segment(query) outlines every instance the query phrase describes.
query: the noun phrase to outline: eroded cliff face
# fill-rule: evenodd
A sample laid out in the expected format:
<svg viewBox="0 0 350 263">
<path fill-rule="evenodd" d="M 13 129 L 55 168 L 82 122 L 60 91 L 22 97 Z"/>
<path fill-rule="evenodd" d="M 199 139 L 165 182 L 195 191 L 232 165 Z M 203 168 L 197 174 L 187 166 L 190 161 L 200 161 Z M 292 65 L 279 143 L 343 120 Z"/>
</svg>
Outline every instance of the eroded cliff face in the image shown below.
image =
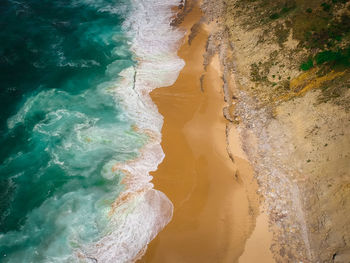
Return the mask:
<svg viewBox="0 0 350 263">
<path fill-rule="evenodd" d="M 265 0 L 246 1 L 240 0 L 205 0 L 202 7 L 206 15 L 206 22 L 219 25 L 209 38 L 205 61 L 209 61 L 212 54 L 218 52 L 225 67 L 223 78 L 227 105 L 223 113 L 239 131 L 246 152 L 255 168 L 256 175 L 274 233 L 274 244 L 272 248 L 277 262 L 350 262 L 350 85 L 350 34 L 350 7 L 348 1 L 290 0 L 269 1 Z M 227 137 L 230 144 L 230 127 L 227 128 Z"/>
</svg>

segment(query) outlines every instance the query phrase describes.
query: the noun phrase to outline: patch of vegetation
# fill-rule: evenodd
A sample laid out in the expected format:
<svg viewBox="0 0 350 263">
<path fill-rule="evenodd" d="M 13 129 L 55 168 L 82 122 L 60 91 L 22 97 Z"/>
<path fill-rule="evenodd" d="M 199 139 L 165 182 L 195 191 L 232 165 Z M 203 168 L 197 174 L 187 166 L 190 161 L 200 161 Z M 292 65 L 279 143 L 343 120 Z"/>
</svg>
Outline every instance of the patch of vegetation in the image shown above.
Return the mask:
<svg viewBox="0 0 350 263">
<path fill-rule="evenodd" d="M 269 18 L 273 20 L 277 19 L 286 15 L 290 12 L 296 8 L 296 2 L 294 0 L 290 0 L 285 2 L 283 7 L 282 7 L 278 13 L 272 13 Z"/>
<path fill-rule="evenodd" d="M 284 27 L 284 25 L 280 23 L 276 25 L 274 29 L 275 35 L 277 38 L 278 44 L 282 47 L 284 42 L 287 40 L 289 33 L 289 29 Z"/>
<path fill-rule="evenodd" d="M 278 15 L 280 14 L 274 13 L 272 15 L 271 14 L 269 18 L 273 20 L 277 19 L 281 16 Z"/>
<path fill-rule="evenodd" d="M 315 56 L 315 60 L 318 65 L 321 65 L 325 63 L 331 63 L 335 65 L 339 65 L 350 66 L 349 57 L 350 59 L 350 48 L 349 48 L 345 50 L 336 51 L 336 52 L 328 50 L 320 52 Z"/>
<path fill-rule="evenodd" d="M 324 48 L 325 46 L 329 47 L 333 47 L 338 45 L 342 38 L 350 33 L 350 15 L 342 15 L 340 19 L 337 19 L 333 21 L 329 21 L 328 19 L 323 19 L 325 23 L 322 26 L 322 22 L 318 27 L 315 26 L 311 27 L 309 31 L 306 32 L 304 39 L 300 39 L 304 42 L 302 42 L 306 48 Z"/>
<path fill-rule="evenodd" d="M 310 69 L 314 66 L 313 61 L 311 58 L 309 59 L 305 62 L 301 64 L 300 69 L 304 71 L 306 71 Z"/>
<path fill-rule="evenodd" d="M 271 44 L 271 53 L 274 48 L 279 55 L 262 58 L 264 62 L 254 61 L 250 67 L 250 76 L 252 81 L 262 84 L 255 86 L 255 92 L 264 100 L 268 98 L 278 98 L 292 92 L 289 84 L 291 77 L 284 76 L 288 71 L 297 68 L 305 72 L 317 66 L 317 70 L 310 71 L 318 77 L 327 76 L 331 71 L 342 72 L 350 78 L 350 9 L 349 0 L 227 0 L 223 0 L 228 7 L 227 18 L 227 27 L 229 31 L 237 21 L 244 30 L 259 32 L 256 48 Z M 279 61 L 279 70 L 284 65 L 282 74 L 275 70 L 269 82 L 267 78 L 270 74 L 271 67 L 275 65 L 276 61 Z M 298 42 L 293 41 L 287 42 L 290 32 Z M 331 91 L 332 81 L 325 90 Z M 334 92 L 327 97 L 333 97 L 340 93 Z M 341 78 L 338 74 L 334 80 Z"/>
<path fill-rule="evenodd" d="M 260 73 L 259 67 L 256 63 L 252 63 L 254 64 L 251 64 L 251 70 L 250 68 L 251 72 L 250 74 L 251 76 L 251 80 L 255 82 L 262 81 L 266 79 L 266 76 L 262 76 L 261 71 Z"/>
<path fill-rule="evenodd" d="M 316 54 L 313 59 L 309 58 L 306 62 L 302 63 L 300 67 L 301 70 L 306 71 L 314 67 L 314 61 L 318 66 L 325 65 L 325 64 L 331 68 L 336 69 L 340 68 L 342 69 L 350 67 L 350 45 L 349 47 L 342 49 L 338 49 L 337 51 L 327 50 L 321 51 Z"/>
<path fill-rule="evenodd" d="M 274 61 L 275 61 L 278 55 L 278 51 L 273 51 L 275 52 L 270 53 L 269 59 L 266 61 L 262 63 L 261 61 L 257 64 L 258 63 L 254 63 L 250 65 L 250 72 L 251 80 L 255 82 L 265 82 L 265 84 L 272 84 L 268 79 L 267 75 L 268 76 L 270 72 L 272 66 L 275 65 Z M 276 75 L 273 75 L 274 77 L 275 79 Z"/>
<path fill-rule="evenodd" d="M 323 10 L 323 11 L 328 12 L 330 11 L 331 7 L 331 5 L 325 2 L 321 4 L 321 6 Z"/>
<path fill-rule="evenodd" d="M 344 12 L 339 20 L 337 12 L 340 9 L 345 7 L 345 3 L 350 0 L 276 0 L 272 2 L 267 0 L 260 0 L 250 1 L 249 5 L 246 0 L 239 0 L 236 4 L 241 6 L 245 11 L 255 13 L 249 16 L 250 21 L 246 21 L 251 25 L 261 25 L 261 22 L 270 23 L 282 18 L 287 22 L 289 21 L 290 29 L 293 29 L 293 34 L 296 39 L 300 41 L 302 46 L 310 49 L 317 48 L 322 48 L 326 45 L 335 45 L 346 35 L 350 34 L 350 16 Z"/>
</svg>

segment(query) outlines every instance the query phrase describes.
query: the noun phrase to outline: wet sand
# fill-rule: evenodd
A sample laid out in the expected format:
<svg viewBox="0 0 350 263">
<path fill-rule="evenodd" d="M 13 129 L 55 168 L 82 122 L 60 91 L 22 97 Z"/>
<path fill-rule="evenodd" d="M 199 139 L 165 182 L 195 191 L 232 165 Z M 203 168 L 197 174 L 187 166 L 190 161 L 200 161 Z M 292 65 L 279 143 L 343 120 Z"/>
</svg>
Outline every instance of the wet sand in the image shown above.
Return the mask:
<svg viewBox="0 0 350 263">
<path fill-rule="evenodd" d="M 241 156 L 235 156 L 236 152 L 241 150 L 233 149 L 235 165 L 227 154 L 225 132 L 227 121 L 223 116 L 222 110 L 224 106 L 221 75 L 218 57 L 214 57 L 206 72 L 203 68 L 203 57 L 208 33 L 202 28 L 189 46 L 186 36 L 178 54 L 187 62 L 174 86 L 154 90 L 151 95 L 164 119 L 162 145 L 166 158 L 153 175 L 155 188 L 165 193 L 174 205 L 174 215 L 172 221 L 165 228 L 150 244 L 146 253 L 139 262 L 183 263 L 204 262 L 237 262 L 244 250 L 247 241 L 254 229 L 256 218 L 259 213 L 259 198 L 256 193 L 257 185 L 253 178 L 253 171 L 248 162 Z M 192 25 L 199 20 L 202 11 L 196 6 L 181 25 L 189 32 Z M 202 88 L 200 82 L 201 74 L 205 74 Z M 267 257 L 264 262 L 273 262 Z"/>
</svg>

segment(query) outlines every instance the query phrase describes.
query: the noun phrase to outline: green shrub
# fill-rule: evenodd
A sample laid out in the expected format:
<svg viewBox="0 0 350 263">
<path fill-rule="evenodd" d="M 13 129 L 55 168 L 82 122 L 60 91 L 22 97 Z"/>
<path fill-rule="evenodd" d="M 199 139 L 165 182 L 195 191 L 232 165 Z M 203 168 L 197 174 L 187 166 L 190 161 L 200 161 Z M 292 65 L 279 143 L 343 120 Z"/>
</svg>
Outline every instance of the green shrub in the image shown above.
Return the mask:
<svg viewBox="0 0 350 263">
<path fill-rule="evenodd" d="M 290 0 L 292 1 L 287 1 L 284 6 L 280 11 L 281 12 L 271 14 L 270 17 L 270 19 L 274 20 L 279 18 L 288 14 L 288 13 L 296 8 L 296 4 L 295 0 Z"/>
<path fill-rule="evenodd" d="M 289 12 L 294 9 L 295 9 L 296 6 L 286 7 L 288 6 L 284 7 L 283 7 L 280 13 L 283 14 L 285 14 Z"/>
<path fill-rule="evenodd" d="M 349 1 L 347 0 L 332 0 L 332 3 L 336 4 L 337 3 L 343 3 L 343 4 Z"/>
<path fill-rule="evenodd" d="M 329 12 L 331 8 L 331 4 L 330 6 L 329 4 L 324 2 L 324 3 L 321 4 L 322 7 L 325 12 Z"/>
<path fill-rule="evenodd" d="M 312 9 L 311 8 L 307 8 L 309 9 L 306 9 L 307 14 L 308 13 L 312 13 Z"/>
<path fill-rule="evenodd" d="M 329 62 L 333 62 L 339 60 L 341 58 L 341 54 L 339 52 L 335 52 L 327 50 L 328 51 L 323 51 L 317 54 L 315 58 L 317 64 L 320 65 Z"/>
<path fill-rule="evenodd" d="M 313 65 L 313 61 L 311 58 L 309 59 L 305 62 L 301 64 L 300 68 L 301 70 L 306 71 L 310 69 L 315 65 Z"/>
<path fill-rule="evenodd" d="M 274 20 L 279 18 L 280 17 L 279 14 L 275 13 L 274 12 L 271 16 L 270 14 L 270 19 Z"/>
<path fill-rule="evenodd" d="M 315 56 L 315 60 L 318 65 L 321 65 L 326 63 L 331 64 L 334 66 L 342 66 L 349 67 L 350 65 L 350 47 L 347 48 L 342 50 L 334 51 L 332 51 L 328 50 L 320 52 Z"/>
</svg>

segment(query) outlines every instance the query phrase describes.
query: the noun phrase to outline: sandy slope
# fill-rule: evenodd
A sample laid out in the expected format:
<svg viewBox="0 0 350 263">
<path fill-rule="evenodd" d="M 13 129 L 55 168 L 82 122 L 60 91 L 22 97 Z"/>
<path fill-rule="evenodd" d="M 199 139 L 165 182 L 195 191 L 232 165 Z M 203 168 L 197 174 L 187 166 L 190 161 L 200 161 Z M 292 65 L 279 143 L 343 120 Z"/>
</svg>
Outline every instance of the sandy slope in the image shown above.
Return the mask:
<svg viewBox="0 0 350 263">
<path fill-rule="evenodd" d="M 244 250 L 246 241 L 254 230 L 256 218 L 259 213 L 259 198 L 256 193 L 257 185 L 253 178 L 253 171 L 243 155 L 238 142 L 232 150 L 235 161 L 234 165 L 228 155 L 226 147 L 226 126 L 228 122 L 223 116 L 224 103 L 219 59 L 214 56 L 205 73 L 203 66 L 203 56 L 208 35 L 204 27 L 200 27 L 190 46 L 188 42 L 188 33 L 184 39 L 184 43 L 179 51 L 179 56 L 185 60 L 186 64 L 175 84 L 170 87 L 154 90 L 151 95 L 159 110 L 165 119 L 162 132 L 163 136 L 162 143 L 166 158 L 154 174 L 153 172 L 155 188 L 165 193 L 173 203 L 175 208 L 173 220 L 169 224 L 151 243 L 141 262 L 237 262 Z M 253 253 L 254 247 L 259 247 L 259 252 L 265 260 L 259 262 L 272 262 L 272 256 L 269 250 L 271 236 L 267 233 L 267 221 L 260 221 L 259 226 L 262 231 L 255 232 L 247 248 Z M 198 21 L 202 15 L 199 7 L 194 7 L 181 25 L 189 34 L 191 26 Z M 204 73 L 204 78 L 201 85 L 200 78 Z"/>
</svg>

